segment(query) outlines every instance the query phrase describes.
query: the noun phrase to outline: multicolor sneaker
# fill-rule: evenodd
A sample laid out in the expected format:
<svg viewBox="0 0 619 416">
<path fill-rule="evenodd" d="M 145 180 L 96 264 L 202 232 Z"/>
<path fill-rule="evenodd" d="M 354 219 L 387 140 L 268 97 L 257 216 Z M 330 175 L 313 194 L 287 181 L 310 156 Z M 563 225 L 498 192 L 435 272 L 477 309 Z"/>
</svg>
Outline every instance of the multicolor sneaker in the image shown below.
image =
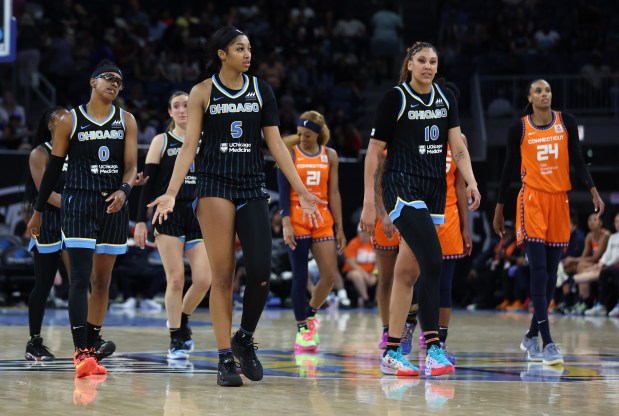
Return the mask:
<svg viewBox="0 0 619 416">
<path fill-rule="evenodd" d="M 313 339 L 317 346 L 320 342 L 320 339 L 318 333 L 318 329 L 320 325 L 318 318 L 315 316 L 307 319 L 307 323 L 309 331 L 313 333 Z"/>
<path fill-rule="evenodd" d="M 415 325 L 409 322 L 406 322 L 403 328 L 401 340 L 401 344 L 400 344 L 403 355 L 409 355 L 412 349 L 413 336 Z"/>
<path fill-rule="evenodd" d="M 74 353 L 74 363 L 76 372 L 76 376 L 79 378 L 85 377 L 89 375 L 96 369 L 97 365 L 97 361 L 94 355 L 93 350 L 85 349 L 77 349 Z"/>
<path fill-rule="evenodd" d="M 445 356 L 443 349 L 436 345 L 432 345 L 427 351 L 425 367 L 425 376 L 439 376 L 453 373 L 455 369 L 454 365 L 449 362 Z"/>
<path fill-rule="evenodd" d="M 546 345 L 543 349 L 543 365 L 563 365 L 564 361 L 559 348 L 555 343 L 551 343 Z"/>
<path fill-rule="evenodd" d="M 529 361 L 543 361 L 543 355 L 540 349 L 539 345 L 539 341 L 538 337 L 532 337 L 530 338 L 525 335 L 522 340 L 520 346 L 521 351 L 526 352 L 526 359 Z"/>
<path fill-rule="evenodd" d="M 455 386 L 449 385 L 428 381 L 426 381 L 425 386 L 425 397 L 428 408 L 432 411 L 438 411 L 442 409 L 447 401 L 454 398 L 455 394 Z"/>
<path fill-rule="evenodd" d="M 51 361 L 55 360 L 55 356 L 51 352 L 43 343 L 43 339 L 40 337 L 32 337 L 27 343 L 25 354 L 25 359 L 29 361 Z"/>
<path fill-rule="evenodd" d="M 315 354 L 299 352 L 295 352 L 295 362 L 298 368 L 298 373 L 299 377 L 306 378 L 316 378 L 316 371 L 318 366 L 319 360 L 319 355 Z"/>
<path fill-rule="evenodd" d="M 422 331 L 420 334 L 419 340 L 418 343 L 420 349 L 427 349 L 427 346 L 425 340 L 424 332 Z"/>
<path fill-rule="evenodd" d="M 95 355 L 97 360 L 100 361 L 105 358 L 111 356 L 115 352 L 116 346 L 113 341 L 107 341 L 103 340 L 101 336 L 99 335 L 93 346 Z"/>
<path fill-rule="evenodd" d="M 192 339 L 192 332 L 191 328 L 187 325 L 188 326 L 182 327 L 179 330 L 179 337 L 182 342 L 183 346 L 182 348 L 188 353 L 193 352 L 194 350 L 194 343 Z"/>
<path fill-rule="evenodd" d="M 263 377 L 263 368 L 255 352 L 257 347 L 252 337 L 244 339 L 237 331 L 232 337 L 231 342 L 232 354 L 239 359 L 240 367 L 244 375 L 249 379 L 253 381 L 260 381 Z"/>
<path fill-rule="evenodd" d="M 307 329 L 301 329 L 298 333 L 297 331 L 294 347 L 295 351 L 307 352 L 312 351 L 316 351 L 318 346 L 314 339 L 314 333 Z"/>
<path fill-rule="evenodd" d="M 188 352 L 185 348 L 183 341 L 179 338 L 171 338 L 170 346 L 168 352 L 167 358 L 173 360 L 184 360 L 188 358 Z"/>
<path fill-rule="evenodd" d="M 419 376 L 420 372 L 418 368 L 409 362 L 402 354 L 399 347 L 397 351 L 391 350 L 387 350 L 383 355 L 380 367 L 380 369 L 383 374 L 400 376 Z"/>
<path fill-rule="evenodd" d="M 445 356 L 449 362 L 453 365 L 454 365 L 456 364 L 456 360 L 454 355 L 450 354 L 446 346 L 446 343 L 442 342 L 440 343 L 441 347 Z"/>
<path fill-rule="evenodd" d="M 388 332 L 383 332 L 381 339 L 378 345 L 379 349 L 383 349 L 382 350 L 386 349 L 388 338 Z"/>
</svg>

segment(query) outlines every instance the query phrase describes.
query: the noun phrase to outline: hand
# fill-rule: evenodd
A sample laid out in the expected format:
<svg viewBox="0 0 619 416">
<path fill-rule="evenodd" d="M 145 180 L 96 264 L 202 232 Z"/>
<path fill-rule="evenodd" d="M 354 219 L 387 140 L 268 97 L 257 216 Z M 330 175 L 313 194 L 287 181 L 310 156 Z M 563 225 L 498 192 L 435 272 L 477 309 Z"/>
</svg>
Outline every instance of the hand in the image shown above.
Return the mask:
<svg viewBox="0 0 619 416">
<path fill-rule="evenodd" d="M 505 222 L 502 209 L 498 209 L 495 209 L 495 213 L 493 221 L 493 228 L 496 234 L 502 239 L 505 233 Z"/>
<path fill-rule="evenodd" d="M 337 253 L 341 255 L 344 251 L 346 246 L 346 238 L 340 226 L 337 227 L 336 237 L 336 241 Z"/>
<path fill-rule="evenodd" d="M 291 250 L 295 250 L 297 245 L 295 239 L 294 230 L 292 226 L 288 224 L 284 224 L 283 227 L 283 238 L 284 242 Z"/>
<path fill-rule="evenodd" d="M 154 214 L 153 212 L 152 224 L 158 223 L 160 224 L 168 218 L 168 214 L 172 212 L 175 204 L 175 197 L 166 193 L 167 194 L 162 195 L 146 206 L 151 207 L 156 207 Z"/>
<path fill-rule="evenodd" d="M 386 215 L 381 218 L 382 224 L 382 228 L 383 232 L 387 238 L 391 240 L 395 234 L 397 230 L 396 228 L 391 221 L 390 216 Z"/>
<path fill-rule="evenodd" d="M 360 226 L 362 230 L 368 233 L 372 236 L 375 236 L 376 218 L 377 218 L 376 213 L 376 209 L 374 204 L 364 204 L 363 207 L 360 220 Z"/>
<path fill-rule="evenodd" d="M 136 245 L 142 249 L 144 249 L 146 245 L 147 238 L 148 232 L 146 225 L 144 222 L 137 222 L 134 231 L 134 240 Z"/>
<path fill-rule="evenodd" d="M 604 211 L 605 207 L 605 205 L 599 194 L 600 193 L 595 192 L 594 196 L 593 194 L 593 199 L 594 211 L 596 214 L 596 218 L 600 218 L 602 215 Z"/>
<path fill-rule="evenodd" d="M 324 224 L 324 219 L 323 219 L 319 209 L 316 204 L 318 203 L 326 205 L 328 202 L 321 200 L 316 196 L 310 192 L 306 192 L 299 199 L 302 210 L 302 218 L 303 222 L 307 218 L 309 226 L 312 228 L 318 228 L 322 224 Z"/>
<path fill-rule="evenodd" d="M 134 187 L 138 186 L 142 186 L 146 184 L 148 182 L 149 178 L 150 177 L 145 177 L 143 176 L 143 172 L 138 172 L 136 176 L 136 181 L 135 179 Z"/>
<path fill-rule="evenodd" d="M 468 184 L 466 188 L 468 207 L 470 211 L 474 211 L 478 209 L 480 205 L 481 197 L 476 184 Z"/>
<path fill-rule="evenodd" d="M 108 214 L 115 213 L 121 210 L 126 200 L 126 194 L 121 190 L 117 190 L 105 200 L 110 203 L 108 206 L 106 211 Z"/>
<path fill-rule="evenodd" d="M 33 238 L 36 238 L 39 234 L 40 233 L 41 221 L 41 212 L 35 210 L 32 216 L 27 225 L 27 234 L 29 231 L 29 235 Z"/>
<path fill-rule="evenodd" d="M 470 230 L 466 226 L 462 231 L 462 236 L 464 248 L 464 255 L 466 256 L 470 256 L 472 252 L 472 241 L 470 233 Z"/>
</svg>

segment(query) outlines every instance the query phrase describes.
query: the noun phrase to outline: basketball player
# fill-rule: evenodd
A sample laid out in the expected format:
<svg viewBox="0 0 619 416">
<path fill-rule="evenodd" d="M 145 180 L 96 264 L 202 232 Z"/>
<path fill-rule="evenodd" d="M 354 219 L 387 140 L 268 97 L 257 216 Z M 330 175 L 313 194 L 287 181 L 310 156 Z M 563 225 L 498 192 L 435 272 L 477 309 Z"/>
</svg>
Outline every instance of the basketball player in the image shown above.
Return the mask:
<svg viewBox="0 0 619 416">
<path fill-rule="evenodd" d="M 523 338 L 520 346 L 529 360 L 540 361 L 547 365 L 561 365 L 564 361 L 558 346 L 551 339 L 547 309 L 554 292 L 557 276 L 557 270 L 563 248 L 568 245 L 570 234 L 569 202 L 566 192 L 571 189 L 570 174 L 570 163 L 574 168 L 576 174 L 591 193 L 595 212 L 598 217 L 604 212 L 604 205 L 581 155 L 576 119 L 572 115 L 551 109 L 552 91 L 549 83 L 542 79 L 531 81 L 526 90 L 528 102 L 523 117 L 514 122 L 508 130 L 506 156 L 493 223 L 494 230 L 501 238 L 505 231 L 503 209 L 507 192 L 515 166 L 519 165 L 522 184 L 517 200 L 516 219 L 516 237 L 519 245 L 526 245 L 526 252 L 530 267 L 530 290 L 534 311 L 529 330 Z M 538 333 L 542 338 L 543 351 L 539 346 Z"/>
<path fill-rule="evenodd" d="M 337 252 L 342 253 L 346 245 L 346 239 L 343 232 L 341 201 L 338 182 L 338 156 L 335 150 L 325 146 L 331 136 L 323 115 L 315 111 L 303 112 L 297 122 L 297 135 L 299 143 L 293 146 L 290 152 L 297 171 L 307 189 L 322 200 L 328 201 L 329 205 L 320 208 L 324 222 L 317 228 L 310 228 L 304 220 L 298 194 L 290 188 L 290 184 L 282 172 L 278 168 L 277 177 L 279 188 L 284 242 L 289 246 L 289 254 L 293 276 L 291 294 L 293 308 L 298 330 L 294 345 L 295 351 L 315 351 L 320 341 L 316 314 L 329 295 L 338 274 Z M 308 277 L 308 256 L 310 248 L 318 266 L 320 278 L 313 291 L 312 297 L 308 302 L 306 292 Z"/>
<path fill-rule="evenodd" d="M 98 362 L 102 357 L 95 354 L 95 344 L 100 338 L 99 334 L 108 305 L 109 287 L 113 265 L 117 255 L 127 252 L 128 211 L 126 202 L 136 178 L 137 150 L 137 128 L 134 116 L 113 104 L 123 86 L 122 71 L 110 60 L 103 60 L 90 76 L 91 95 L 88 103 L 73 109 L 57 123 L 50 160 L 42 180 L 33 216 L 27 227 L 34 238 L 40 234 L 41 214 L 62 170 L 66 154 L 70 159 L 62 201 L 62 225 L 63 243 L 69 255 L 71 276 L 71 285 L 69 295 L 69 315 L 75 351 L 74 360 L 77 378 L 93 374 L 105 374 L 107 370 Z M 87 291 L 91 286 L 90 299 Z"/>
<path fill-rule="evenodd" d="M 157 206 L 152 222 L 161 224 L 174 207 L 175 198 L 195 156 L 202 131 L 202 144 L 197 159 L 198 170 L 196 212 L 205 241 L 213 276 L 210 305 L 219 356 L 217 384 L 224 386 L 241 386 L 242 380 L 236 371 L 233 355 L 238 358 L 244 375 L 251 380 L 262 380 L 263 368 L 255 353 L 256 347 L 253 336 L 268 296 L 271 261 L 271 238 L 269 214 L 264 179 L 264 164 L 260 144 L 262 134 L 275 159 L 299 196 L 304 216 L 310 227 L 318 226 L 322 219 L 316 203 L 322 201 L 307 191 L 298 175 L 278 129 L 279 120 L 276 102 L 271 87 L 260 79 L 245 75 L 251 64 L 251 48 L 247 35 L 236 28 L 229 26 L 216 30 L 208 44 L 211 61 L 208 68 L 213 75 L 193 87 L 189 95 L 187 133 L 176 163 L 167 191 L 148 206 Z M 242 244 L 247 276 L 247 283 L 243 301 L 243 311 L 240 328 L 230 340 L 232 309 L 232 281 L 235 261 L 234 252 L 235 233 Z"/>
<path fill-rule="evenodd" d="M 177 196 L 176 210 L 161 224 L 156 224 L 154 228 L 155 240 L 166 274 L 165 306 L 171 340 L 168 355 L 169 359 L 186 359 L 194 347 L 191 330 L 188 324 L 189 317 L 203 299 L 211 284 L 211 271 L 199 224 L 193 212 L 192 203 L 195 197 L 196 184 L 195 165 L 193 162 Z M 168 187 L 176 159 L 185 137 L 187 122 L 187 110 L 188 94 L 178 90 L 168 100 L 168 113 L 172 119 L 167 131 L 154 137 L 149 148 L 145 163 L 145 176 L 150 179 L 142 189 L 138 210 L 137 222 L 134 234 L 135 243 L 141 248 L 145 248 L 148 231 L 145 223 L 147 211 L 147 204 L 151 202 L 154 195 L 162 195 Z M 191 269 L 192 284 L 183 297 L 185 277 L 184 253 L 188 258 Z"/>
<path fill-rule="evenodd" d="M 445 179 L 447 143 L 451 146 L 454 158 L 467 183 L 467 198 L 470 209 L 477 209 L 480 198 L 467 149 L 461 137 L 456 100 L 451 90 L 442 88 L 433 82 L 438 66 L 438 53 L 430 43 L 416 42 L 407 52 L 401 69 L 400 84 L 386 93 L 379 104 L 374 128 L 372 132 L 365 163 L 364 184 L 364 204 L 361 220 L 361 227 L 372 235 L 375 231 L 376 213 L 374 179 L 379 154 L 389 145 L 382 182 L 383 203 L 402 238 L 396 263 L 390 303 L 389 336 L 380 369 L 386 374 L 413 376 L 419 374 L 418 368 L 409 363 L 400 352 L 401 333 L 411 302 L 414 282 L 421 273 L 419 288 L 419 312 L 423 316 L 422 325 L 428 347 L 425 368 L 427 377 L 453 373 L 455 368 L 445 357 L 438 338 L 438 323 L 442 256 L 436 226 L 444 222 L 446 183 Z"/>
<path fill-rule="evenodd" d="M 28 304 L 30 339 L 27 344 L 25 355 L 26 360 L 35 361 L 50 361 L 56 358 L 43 343 L 41 332 L 46 303 L 56 275 L 61 257 L 60 209 L 62 189 L 64 185 L 64 174 L 67 164 L 63 168 L 63 172 L 47 202 L 46 210 L 43 214 L 43 225 L 39 236 L 30 240 L 29 249 L 34 253 L 34 265 L 35 283 L 29 297 Z M 68 111 L 61 108 L 53 108 L 46 111 L 40 119 L 32 141 L 33 149 L 30 154 L 29 161 L 29 176 L 26 183 L 25 200 L 25 209 L 32 210 L 45 169 L 50 157 L 52 145 L 51 138 L 58 120 Z"/>
</svg>

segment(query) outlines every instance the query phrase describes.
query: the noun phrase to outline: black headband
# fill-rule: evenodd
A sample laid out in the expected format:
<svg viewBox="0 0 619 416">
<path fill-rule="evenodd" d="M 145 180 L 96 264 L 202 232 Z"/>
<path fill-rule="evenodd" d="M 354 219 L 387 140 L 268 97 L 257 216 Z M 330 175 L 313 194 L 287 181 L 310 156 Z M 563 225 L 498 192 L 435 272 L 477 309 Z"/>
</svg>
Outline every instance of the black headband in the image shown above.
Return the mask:
<svg viewBox="0 0 619 416">
<path fill-rule="evenodd" d="M 118 74 L 122 79 L 122 73 L 119 67 L 113 64 L 105 64 L 107 65 L 103 65 L 96 68 L 91 75 L 91 78 L 95 78 L 103 73 L 110 72 L 112 72 Z"/>
</svg>

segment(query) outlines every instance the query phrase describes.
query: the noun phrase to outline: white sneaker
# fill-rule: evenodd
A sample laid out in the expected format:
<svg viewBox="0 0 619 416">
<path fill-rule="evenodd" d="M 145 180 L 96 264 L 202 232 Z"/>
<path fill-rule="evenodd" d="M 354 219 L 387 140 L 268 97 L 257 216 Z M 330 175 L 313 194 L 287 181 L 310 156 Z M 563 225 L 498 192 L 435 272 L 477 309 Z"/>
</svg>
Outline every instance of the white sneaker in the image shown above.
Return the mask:
<svg viewBox="0 0 619 416">
<path fill-rule="evenodd" d="M 110 308 L 113 309 L 119 310 L 120 309 L 124 310 L 135 309 L 137 305 L 137 302 L 135 298 L 131 297 L 126 300 L 122 303 L 116 303 L 111 305 Z"/>
<path fill-rule="evenodd" d="M 607 310 L 605 306 L 601 304 L 595 304 L 591 309 L 585 310 L 584 315 L 587 316 L 606 316 L 607 314 Z"/>
<path fill-rule="evenodd" d="M 619 317 L 619 303 L 609 312 L 608 316 L 611 317 Z"/>
<path fill-rule="evenodd" d="M 150 312 L 154 313 L 161 312 L 163 309 L 162 305 L 158 303 L 151 299 L 142 299 L 140 303 L 140 310 L 146 312 Z"/>
<path fill-rule="evenodd" d="M 351 302 L 347 295 L 347 293 L 345 289 L 339 289 L 337 293 L 337 297 L 339 302 L 342 306 L 347 307 L 351 305 Z"/>
</svg>

